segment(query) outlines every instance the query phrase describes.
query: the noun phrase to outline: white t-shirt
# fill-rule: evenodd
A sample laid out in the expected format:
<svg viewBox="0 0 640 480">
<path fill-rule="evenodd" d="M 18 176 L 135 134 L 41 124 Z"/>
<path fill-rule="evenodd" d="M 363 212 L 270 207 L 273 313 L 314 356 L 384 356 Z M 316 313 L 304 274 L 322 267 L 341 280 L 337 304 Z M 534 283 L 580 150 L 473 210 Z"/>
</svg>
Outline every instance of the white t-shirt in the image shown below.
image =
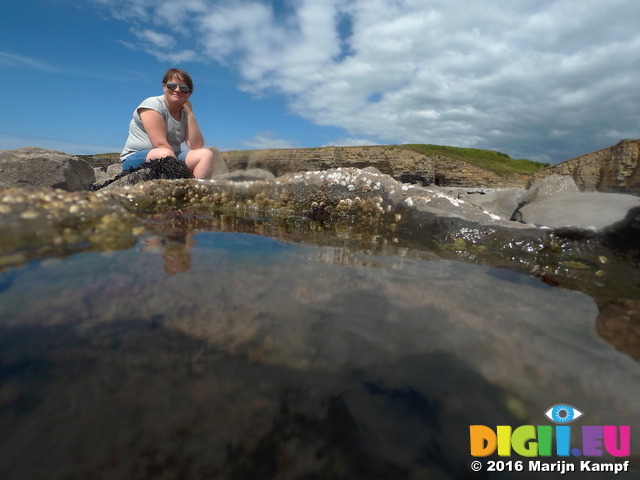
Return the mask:
<svg viewBox="0 0 640 480">
<path fill-rule="evenodd" d="M 181 112 L 181 122 L 176 121 L 170 114 L 166 105 L 164 95 L 159 96 L 151 97 L 144 100 L 135 110 L 129 126 L 129 134 L 120 158 L 122 162 L 133 153 L 144 150 L 149 150 L 154 148 L 144 128 L 140 115 L 140 109 L 150 109 L 156 111 L 161 114 L 165 121 L 167 128 L 167 141 L 177 156 L 181 151 L 181 145 L 185 140 L 187 125 L 187 118 L 184 111 Z"/>
</svg>

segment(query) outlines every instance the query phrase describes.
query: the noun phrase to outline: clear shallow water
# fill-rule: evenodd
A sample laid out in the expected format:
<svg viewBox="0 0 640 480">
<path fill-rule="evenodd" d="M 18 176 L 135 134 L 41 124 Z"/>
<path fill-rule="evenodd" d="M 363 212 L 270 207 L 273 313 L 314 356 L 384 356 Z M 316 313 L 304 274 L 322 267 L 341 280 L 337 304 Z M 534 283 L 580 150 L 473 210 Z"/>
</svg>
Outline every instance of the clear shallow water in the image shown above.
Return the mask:
<svg viewBox="0 0 640 480">
<path fill-rule="evenodd" d="M 469 425 L 548 425 L 542 413 L 556 403 L 569 403 L 584 411 L 591 425 L 631 425 L 633 455 L 640 444 L 640 364 L 597 336 L 595 327 L 598 309 L 589 295 L 553 288 L 533 277 L 498 269 L 439 259 L 431 254 L 389 249 L 390 256 L 375 256 L 353 248 L 303 246 L 256 235 L 176 230 L 143 240 L 134 249 L 38 260 L 0 275 L 0 478 L 479 478 L 483 476 L 469 471 Z"/>
</svg>

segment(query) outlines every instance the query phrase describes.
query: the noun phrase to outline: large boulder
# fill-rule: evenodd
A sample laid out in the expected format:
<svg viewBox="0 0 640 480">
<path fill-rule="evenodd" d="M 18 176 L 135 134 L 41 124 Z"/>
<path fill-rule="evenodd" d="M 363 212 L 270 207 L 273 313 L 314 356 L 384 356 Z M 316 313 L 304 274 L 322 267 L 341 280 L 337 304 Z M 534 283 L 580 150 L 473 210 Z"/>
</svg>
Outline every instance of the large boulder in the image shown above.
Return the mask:
<svg viewBox="0 0 640 480">
<path fill-rule="evenodd" d="M 0 151 L 0 188 L 7 187 L 47 187 L 56 188 L 68 191 L 79 191 L 84 190 L 96 180 L 94 169 L 86 161 L 67 153 L 35 147 L 23 147 L 15 150 L 6 150 Z"/>
<path fill-rule="evenodd" d="M 640 198 L 630 195 L 622 194 L 587 192 L 581 193 L 572 176 L 553 174 L 531 185 L 520 198 L 519 208 L 514 212 L 513 219 L 525 223 L 533 224 L 542 227 L 584 230 L 601 230 L 622 221 L 632 209 L 640 206 Z"/>
<path fill-rule="evenodd" d="M 540 201 L 523 206 L 520 210 L 521 220 L 526 223 L 553 228 L 559 228 L 568 227 L 592 230 L 600 230 L 624 220 L 632 209 L 640 207 L 640 198 L 632 195 L 608 193 L 584 192 L 550 197 Z"/>
<path fill-rule="evenodd" d="M 579 193 L 580 191 L 571 175 L 563 175 L 553 174 L 537 182 L 529 187 L 520 198 L 520 205 L 530 204 L 550 198 Z"/>
</svg>

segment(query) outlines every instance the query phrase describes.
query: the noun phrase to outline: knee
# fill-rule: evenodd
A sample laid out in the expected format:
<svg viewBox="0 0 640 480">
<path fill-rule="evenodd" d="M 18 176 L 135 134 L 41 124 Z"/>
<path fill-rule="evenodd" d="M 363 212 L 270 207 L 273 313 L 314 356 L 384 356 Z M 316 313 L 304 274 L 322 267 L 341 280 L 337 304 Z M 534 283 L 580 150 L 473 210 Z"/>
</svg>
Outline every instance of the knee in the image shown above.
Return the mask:
<svg viewBox="0 0 640 480">
<path fill-rule="evenodd" d="M 172 149 L 162 148 L 155 148 L 150 151 L 147 155 L 146 160 L 148 161 L 165 157 L 170 156 L 175 158 L 175 154 Z"/>
<path fill-rule="evenodd" d="M 211 152 L 211 150 L 204 148 L 200 149 L 197 149 L 196 151 L 198 158 L 202 161 L 212 162 L 213 160 L 213 152 Z"/>
<path fill-rule="evenodd" d="M 195 165 L 202 165 L 213 166 L 214 161 L 213 154 L 209 149 L 203 148 L 201 149 L 195 149 L 190 151 L 187 157 L 187 163 L 192 164 L 195 168 Z"/>
</svg>

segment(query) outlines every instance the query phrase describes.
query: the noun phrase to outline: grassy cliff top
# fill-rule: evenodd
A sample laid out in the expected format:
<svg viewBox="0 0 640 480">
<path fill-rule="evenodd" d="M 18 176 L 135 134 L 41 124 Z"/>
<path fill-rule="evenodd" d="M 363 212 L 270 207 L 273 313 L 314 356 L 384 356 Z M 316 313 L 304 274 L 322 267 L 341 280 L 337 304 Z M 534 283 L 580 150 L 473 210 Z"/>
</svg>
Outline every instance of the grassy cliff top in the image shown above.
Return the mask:
<svg viewBox="0 0 640 480">
<path fill-rule="evenodd" d="M 525 159 L 512 159 L 509 155 L 496 151 L 435 145 L 425 144 L 406 144 L 398 147 L 412 150 L 431 157 L 445 157 L 466 162 L 492 171 L 499 175 L 523 174 L 532 173 L 543 168 L 550 166 L 550 164 L 532 161 Z"/>
</svg>

